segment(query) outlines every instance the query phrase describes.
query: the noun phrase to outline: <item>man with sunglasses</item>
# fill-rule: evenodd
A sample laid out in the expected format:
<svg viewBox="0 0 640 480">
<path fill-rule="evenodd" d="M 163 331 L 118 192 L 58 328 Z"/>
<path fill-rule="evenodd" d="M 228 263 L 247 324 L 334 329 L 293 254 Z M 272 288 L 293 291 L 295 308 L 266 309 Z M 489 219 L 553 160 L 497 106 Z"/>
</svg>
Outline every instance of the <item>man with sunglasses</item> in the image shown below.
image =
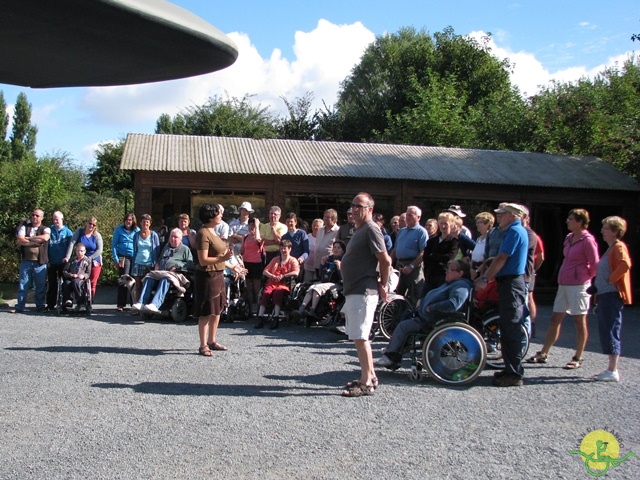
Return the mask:
<svg viewBox="0 0 640 480">
<path fill-rule="evenodd" d="M 341 395 L 348 397 L 357 397 L 373 394 L 378 384 L 374 369 L 369 335 L 378 299 L 386 301 L 387 293 L 387 284 L 390 272 L 391 263 L 380 228 L 372 219 L 374 200 L 368 193 L 361 192 L 355 197 L 351 206 L 353 219 L 356 229 L 348 245 L 341 263 L 341 271 L 343 279 L 343 293 L 345 297 L 345 303 L 342 309 L 346 320 L 346 332 L 349 339 L 354 341 L 361 369 L 361 377 L 347 384 Z M 379 276 L 377 269 L 379 265 Z"/>
<path fill-rule="evenodd" d="M 21 257 L 19 268 L 19 283 L 16 306 L 9 311 L 13 313 L 23 313 L 29 287 L 33 282 L 36 291 L 35 298 L 36 307 L 38 312 L 46 312 L 46 286 L 48 255 L 48 244 L 50 237 L 51 229 L 42 224 L 44 213 L 41 209 L 34 209 L 31 215 L 31 220 L 19 228 L 17 235 L 17 242 L 20 247 Z"/>
</svg>

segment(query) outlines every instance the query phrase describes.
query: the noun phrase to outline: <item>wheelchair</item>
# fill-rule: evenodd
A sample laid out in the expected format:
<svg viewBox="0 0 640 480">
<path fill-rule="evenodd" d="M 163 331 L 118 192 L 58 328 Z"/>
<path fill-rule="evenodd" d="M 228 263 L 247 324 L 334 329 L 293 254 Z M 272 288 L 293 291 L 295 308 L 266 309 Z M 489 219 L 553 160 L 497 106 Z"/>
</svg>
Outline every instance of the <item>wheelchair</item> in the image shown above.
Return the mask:
<svg viewBox="0 0 640 480">
<path fill-rule="evenodd" d="M 231 323 L 237 320 L 241 321 L 248 320 L 251 316 L 251 306 L 243 296 L 246 286 L 246 282 L 244 277 L 235 278 L 232 274 L 225 273 L 225 285 L 227 302 L 227 306 L 221 315 L 220 321 L 224 323 Z"/>
<path fill-rule="evenodd" d="M 476 309 L 472 309 L 471 314 L 471 324 L 479 331 L 483 338 L 487 347 L 487 352 L 486 365 L 491 368 L 496 369 L 504 369 L 504 363 L 502 353 L 500 340 L 499 315 L 497 305 L 493 305 L 487 309 L 481 311 Z M 525 358 L 528 351 L 530 340 L 525 326 L 521 324 L 521 329 L 526 339 L 521 358 Z"/>
<path fill-rule="evenodd" d="M 474 381 L 481 373 L 485 366 L 487 354 L 487 348 L 484 340 L 480 333 L 467 322 L 471 315 L 472 301 L 467 301 L 463 311 L 444 313 L 437 317 L 434 325 L 422 332 L 410 334 L 403 350 L 410 353 L 411 360 L 410 379 L 416 382 L 420 381 L 423 375 L 422 371 L 425 367 L 429 376 L 439 383 L 452 386 L 459 386 L 466 385 Z M 404 315 L 418 315 L 415 311 L 409 311 Z"/>
<path fill-rule="evenodd" d="M 405 313 L 412 308 L 410 303 L 404 296 L 394 293 L 388 294 L 386 302 L 380 301 L 376 309 L 369 337 L 371 342 L 378 337 L 382 337 L 387 340 L 390 339 L 395 328 Z"/>
<path fill-rule="evenodd" d="M 82 306 L 84 309 L 85 316 L 91 316 L 92 310 L 91 281 L 88 279 L 84 279 L 81 284 L 82 292 L 82 299 L 76 299 L 73 291 L 71 292 L 71 296 L 75 302 L 76 306 L 75 312 L 78 312 Z M 64 304 L 64 281 L 63 277 L 59 277 L 57 283 L 57 291 L 55 311 L 57 315 L 69 313 L 69 309 Z"/>
<path fill-rule="evenodd" d="M 177 323 L 186 321 L 192 310 L 194 299 L 194 276 L 193 272 L 184 270 L 178 272 L 183 274 L 189 281 L 189 285 L 184 293 L 179 292 L 173 285 L 171 285 L 160 308 L 160 314 L 167 312 L 170 319 Z M 153 317 L 154 313 L 142 310 L 140 313 L 143 319 L 147 320 Z M 154 288 L 152 294 L 156 293 Z"/>
<path fill-rule="evenodd" d="M 294 294 L 299 295 L 301 290 L 295 288 L 299 285 L 296 277 L 287 277 L 286 282 L 289 287 L 289 292 L 285 293 L 282 299 L 280 315 L 288 325 L 290 322 L 290 313 L 295 309 L 296 301 L 301 302 L 304 295 L 298 300 L 298 297 L 295 297 L 295 302 L 292 297 Z M 274 305 L 272 297 L 269 303 L 265 308 L 264 315 L 266 323 L 281 319 L 278 316 L 277 320 L 274 315 Z M 261 279 L 261 287 L 258 296 L 258 305 L 261 305 L 262 300 L 267 279 L 264 275 Z"/>
</svg>

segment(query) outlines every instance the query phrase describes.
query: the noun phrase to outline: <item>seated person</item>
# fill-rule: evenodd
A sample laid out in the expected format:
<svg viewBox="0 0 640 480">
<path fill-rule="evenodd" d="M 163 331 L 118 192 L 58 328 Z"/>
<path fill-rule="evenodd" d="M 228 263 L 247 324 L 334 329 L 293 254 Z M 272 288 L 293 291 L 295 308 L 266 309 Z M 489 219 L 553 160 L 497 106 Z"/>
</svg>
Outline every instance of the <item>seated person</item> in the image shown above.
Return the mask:
<svg viewBox="0 0 640 480">
<path fill-rule="evenodd" d="M 298 277 L 300 266 L 298 260 L 290 256 L 292 245 L 289 240 L 281 240 L 279 245 L 280 255 L 273 258 L 264 270 L 263 274 L 267 279 L 263 291 L 258 313 L 258 320 L 254 328 L 262 328 L 264 325 L 264 315 L 267 307 L 273 299 L 274 306 L 273 319 L 270 329 L 275 329 L 279 327 L 279 316 L 282 306 L 283 299 L 286 294 L 290 292 L 290 287 L 287 279 Z"/>
<path fill-rule="evenodd" d="M 334 241 L 332 248 L 332 255 L 327 257 L 321 268 L 321 281 L 311 286 L 310 286 L 306 294 L 298 311 L 296 316 L 298 317 L 302 314 L 307 313 L 314 317 L 315 311 L 321 297 L 329 291 L 336 289 L 342 282 L 340 271 L 340 266 L 341 260 L 346 250 L 345 242 L 339 241 Z"/>
<path fill-rule="evenodd" d="M 76 302 L 76 310 L 78 310 L 81 303 L 87 303 L 86 293 L 82 288 L 83 284 L 88 280 L 91 272 L 92 263 L 91 258 L 86 256 L 86 248 L 84 244 L 78 243 L 75 250 L 76 254 L 75 260 L 70 260 L 65 266 L 63 270 L 63 304 L 65 309 L 73 306 L 72 297 Z"/>
<path fill-rule="evenodd" d="M 194 268 L 193 259 L 190 248 L 182 242 L 183 234 L 179 227 L 170 231 L 169 241 L 163 248 L 153 269 L 143 280 L 143 284 L 138 303 L 132 306 L 133 311 L 143 309 L 150 312 L 158 313 L 168 291 L 172 284 L 177 286 L 179 290 L 184 291 L 189 285 L 189 281 L 181 274 L 176 272 L 182 270 L 190 270 Z M 151 300 L 151 296 L 155 287 L 155 294 Z"/>
<path fill-rule="evenodd" d="M 376 365 L 387 368 L 394 369 L 398 367 L 402 357 L 402 350 L 409 335 L 422 331 L 426 328 L 434 326 L 444 313 L 456 312 L 462 308 L 469 297 L 472 286 L 469 264 L 462 260 L 450 260 L 447 265 L 444 284 L 428 292 L 421 300 L 417 309 L 418 316 L 402 320 L 395 328 L 384 355 L 377 360 Z"/>
</svg>

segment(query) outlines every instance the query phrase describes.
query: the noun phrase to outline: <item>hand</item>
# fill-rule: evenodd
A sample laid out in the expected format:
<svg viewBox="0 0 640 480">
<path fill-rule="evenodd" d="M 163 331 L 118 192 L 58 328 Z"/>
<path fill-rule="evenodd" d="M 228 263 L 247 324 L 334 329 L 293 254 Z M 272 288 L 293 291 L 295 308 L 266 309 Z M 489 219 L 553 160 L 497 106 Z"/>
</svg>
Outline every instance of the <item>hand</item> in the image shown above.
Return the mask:
<svg viewBox="0 0 640 480">
<path fill-rule="evenodd" d="M 378 286 L 379 296 L 381 301 L 386 302 L 388 293 L 386 284 L 379 283 Z"/>
<path fill-rule="evenodd" d="M 482 279 L 484 278 L 478 278 L 474 283 L 476 289 L 478 290 L 482 290 L 487 287 L 487 282 Z"/>
<path fill-rule="evenodd" d="M 334 263 L 335 264 L 337 269 L 340 270 L 341 266 L 341 261 L 339 260 L 335 260 Z"/>
</svg>

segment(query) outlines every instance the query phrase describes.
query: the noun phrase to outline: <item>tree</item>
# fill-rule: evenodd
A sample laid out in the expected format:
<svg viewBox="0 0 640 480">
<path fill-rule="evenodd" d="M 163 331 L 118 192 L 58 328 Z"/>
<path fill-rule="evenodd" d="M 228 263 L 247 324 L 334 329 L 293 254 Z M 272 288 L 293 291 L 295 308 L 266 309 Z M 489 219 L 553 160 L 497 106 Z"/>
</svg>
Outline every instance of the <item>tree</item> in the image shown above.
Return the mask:
<svg viewBox="0 0 640 480">
<path fill-rule="evenodd" d="M 108 142 L 101 144 L 95 152 L 96 166 L 90 170 L 88 177 L 88 182 L 87 189 L 92 192 L 103 193 L 119 192 L 123 190 L 133 190 L 133 174 L 130 172 L 120 171 L 120 164 L 124 147 L 124 139 L 114 143 Z"/>
<path fill-rule="evenodd" d="M 161 115 L 156 123 L 156 133 L 171 133 L 175 134 L 255 138 L 277 138 L 278 134 L 276 126 L 277 121 L 269 112 L 267 107 L 255 106 L 250 103 L 251 95 L 246 95 L 241 99 L 234 97 L 223 99 L 217 96 L 211 97 L 204 105 L 188 107 L 185 111 L 177 114 L 172 121 L 167 114 Z"/>
<path fill-rule="evenodd" d="M 542 152 L 597 156 L 607 161 L 620 170 L 640 180 L 640 61 L 635 57 L 630 57 L 621 68 L 615 67 L 604 70 L 593 80 L 585 78 L 575 82 L 560 83 L 556 82 L 531 99 L 531 113 L 534 123 L 531 149 Z"/>
<path fill-rule="evenodd" d="M 14 161 L 25 158 L 28 155 L 35 155 L 36 136 L 38 130 L 36 126 L 31 123 L 31 104 L 29 103 L 25 94 L 21 92 L 18 96 L 15 106 L 13 121 L 12 133 L 10 137 L 11 159 Z"/>
<path fill-rule="evenodd" d="M 487 101 L 494 93 L 511 90 L 509 78 L 510 63 L 506 60 L 499 60 L 491 55 L 487 39 L 481 44 L 471 38 L 458 35 L 450 27 L 433 35 L 410 28 L 403 28 L 397 33 L 380 36 L 366 50 L 360 62 L 342 83 L 337 104 L 338 118 L 341 123 L 342 140 L 359 141 L 378 141 L 382 139 L 389 142 L 424 143 L 429 137 L 425 129 L 437 126 L 432 122 L 414 130 L 419 136 L 413 141 L 406 133 L 396 140 L 396 134 L 400 133 L 397 122 L 405 125 L 412 119 L 421 119 L 420 112 L 430 116 L 446 113 L 447 121 L 460 125 L 465 123 L 465 116 L 471 107 Z M 461 135 L 461 130 L 454 134 L 450 131 L 436 133 L 435 137 L 449 140 L 469 138 L 468 134 Z"/>
<path fill-rule="evenodd" d="M 0 162 L 10 159 L 10 143 L 6 139 L 8 130 L 9 120 L 9 116 L 7 112 L 7 105 L 5 101 L 3 92 L 0 89 Z"/>
<path fill-rule="evenodd" d="M 286 105 L 289 116 L 288 118 L 280 119 L 277 125 L 278 134 L 281 138 L 303 140 L 313 140 L 318 126 L 317 118 L 311 112 L 311 105 L 315 96 L 310 92 L 306 92 L 302 97 L 296 98 L 293 102 L 289 102 L 284 96 L 280 97 Z"/>
</svg>

